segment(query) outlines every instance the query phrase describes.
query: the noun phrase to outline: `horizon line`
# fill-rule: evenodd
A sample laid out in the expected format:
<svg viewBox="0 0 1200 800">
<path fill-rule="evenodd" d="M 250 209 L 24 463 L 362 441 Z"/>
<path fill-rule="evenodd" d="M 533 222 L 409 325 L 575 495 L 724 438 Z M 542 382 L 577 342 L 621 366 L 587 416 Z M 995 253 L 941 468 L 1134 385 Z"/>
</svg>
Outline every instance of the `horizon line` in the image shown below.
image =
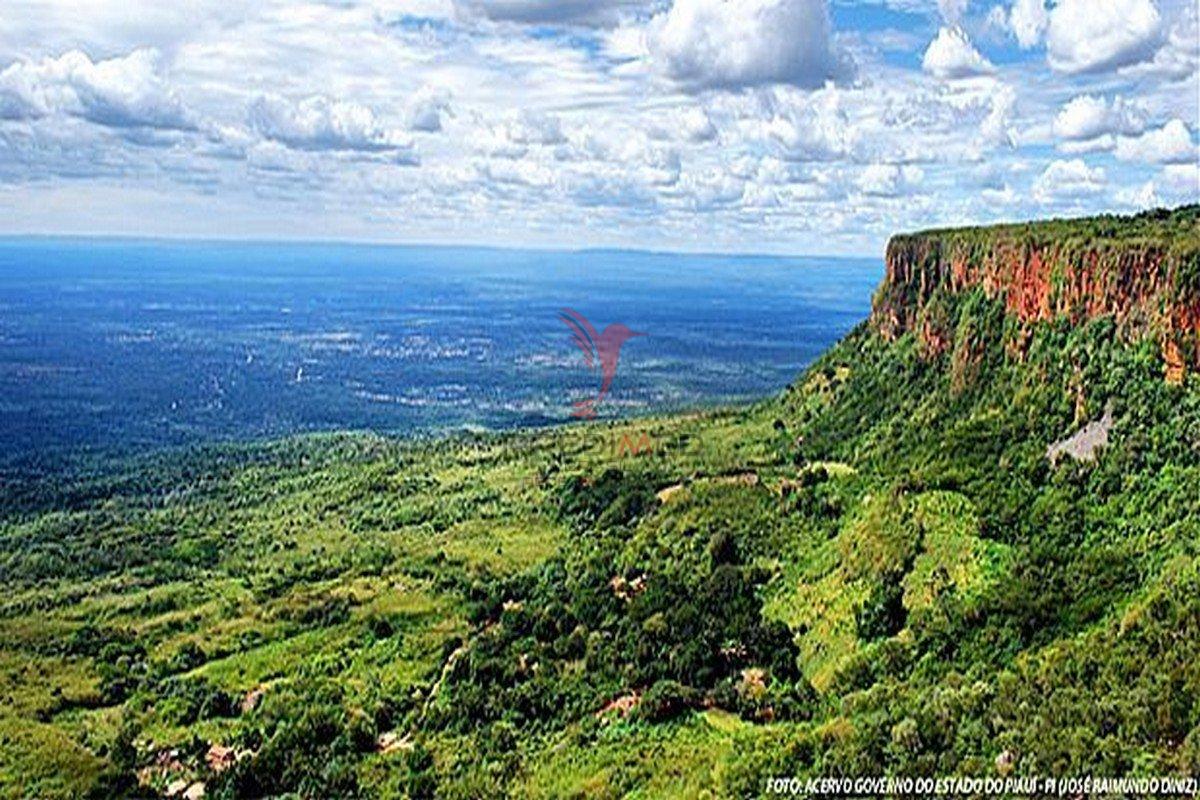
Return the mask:
<svg viewBox="0 0 1200 800">
<path fill-rule="evenodd" d="M 277 238 L 259 237 L 185 236 L 95 233 L 0 233 L 0 244 L 27 241 L 97 242 L 190 245 L 303 246 L 334 246 L 409 249 L 419 248 L 579 254 L 598 253 L 618 253 L 659 256 L 728 257 L 759 259 L 796 259 L 803 258 L 845 260 L 883 259 L 883 254 L 848 254 L 808 253 L 785 251 L 774 252 L 759 250 L 696 250 L 608 245 L 573 247 L 564 245 L 514 244 L 493 244 L 415 240 L 403 241 L 379 239 L 281 237 Z"/>
</svg>

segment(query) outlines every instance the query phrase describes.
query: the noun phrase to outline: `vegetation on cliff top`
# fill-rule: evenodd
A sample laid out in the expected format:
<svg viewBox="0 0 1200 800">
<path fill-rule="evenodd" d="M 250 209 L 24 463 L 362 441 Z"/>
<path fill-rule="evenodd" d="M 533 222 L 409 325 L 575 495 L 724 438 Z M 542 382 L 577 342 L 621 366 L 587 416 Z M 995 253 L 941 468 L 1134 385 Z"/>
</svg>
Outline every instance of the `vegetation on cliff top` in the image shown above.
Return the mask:
<svg viewBox="0 0 1200 800">
<path fill-rule="evenodd" d="M 722 412 L 411 444 L 373 436 L 325 436 L 205 452 L 112 465 L 102 474 L 11 487 L 0 520 L 0 752 L 0 797 L 152 796 L 203 782 L 209 797 L 759 796 L 769 776 L 1195 774 L 1200 764 L 1200 376 L 1163 382 L 1157 342 L 1127 340 L 1112 317 L 1020 323 L 981 285 L 936 294 L 942 346 L 930 348 L 913 329 L 887 340 L 865 323 L 773 399 Z M 1047 447 L 1112 409 L 1112 430 L 1092 461 L 1048 460 Z M 1016 325 L 1024 337 L 1019 355 L 1010 348 Z"/>
</svg>

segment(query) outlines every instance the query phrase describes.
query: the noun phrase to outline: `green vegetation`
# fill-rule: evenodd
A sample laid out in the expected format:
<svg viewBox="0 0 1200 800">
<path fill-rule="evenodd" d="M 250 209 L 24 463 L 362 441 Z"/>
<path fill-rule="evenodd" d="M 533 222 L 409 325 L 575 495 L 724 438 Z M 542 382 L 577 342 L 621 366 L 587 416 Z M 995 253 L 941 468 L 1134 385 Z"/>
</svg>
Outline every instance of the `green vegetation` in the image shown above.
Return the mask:
<svg viewBox="0 0 1200 800">
<path fill-rule="evenodd" d="M 933 290 L 931 297 L 953 338 L 942 351 L 924 349 L 915 330 L 889 342 L 864 323 L 778 397 L 732 411 L 410 443 L 367 435 L 322 436 L 158 456 L 100 467 L 52 482 L 35 475 L 6 487 L 0 531 L 0 798 L 154 796 L 204 781 L 208 797 L 757 797 L 771 776 L 1156 775 L 1200 772 L 1200 376 L 1165 382 L 1157 342 L 1129 342 L 1107 316 L 1078 323 L 1061 316 L 1023 327 L 981 289 Z M 1045 450 L 1112 406 L 1115 426 L 1094 461 L 1049 463 Z M 649 451 L 630 456 L 619 443 L 646 435 Z"/>
</svg>

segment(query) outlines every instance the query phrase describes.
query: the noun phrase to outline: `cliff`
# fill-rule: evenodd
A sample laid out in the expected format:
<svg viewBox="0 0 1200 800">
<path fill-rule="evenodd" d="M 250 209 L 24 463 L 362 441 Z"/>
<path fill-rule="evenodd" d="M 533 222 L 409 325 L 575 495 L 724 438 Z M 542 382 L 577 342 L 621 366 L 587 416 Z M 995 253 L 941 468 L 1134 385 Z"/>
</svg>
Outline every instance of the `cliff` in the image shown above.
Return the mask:
<svg viewBox="0 0 1200 800">
<path fill-rule="evenodd" d="M 1109 216 L 925 232 L 894 237 L 887 246 L 885 280 L 875 298 L 872 319 L 878 331 L 889 340 L 914 330 L 925 353 L 937 357 L 948 347 L 952 335 L 938 313 L 938 297 L 981 289 L 988 297 L 999 299 L 1026 334 L 1031 326 L 1062 316 L 1076 324 L 1104 316 L 1113 318 L 1122 337 L 1130 341 L 1152 336 L 1160 345 L 1167 380 L 1178 384 L 1189 370 L 1200 369 L 1200 204 L 1167 211 L 1152 211 L 1130 217 Z M 1009 347 L 1019 357 L 1024 339 L 1019 334 Z"/>
</svg>

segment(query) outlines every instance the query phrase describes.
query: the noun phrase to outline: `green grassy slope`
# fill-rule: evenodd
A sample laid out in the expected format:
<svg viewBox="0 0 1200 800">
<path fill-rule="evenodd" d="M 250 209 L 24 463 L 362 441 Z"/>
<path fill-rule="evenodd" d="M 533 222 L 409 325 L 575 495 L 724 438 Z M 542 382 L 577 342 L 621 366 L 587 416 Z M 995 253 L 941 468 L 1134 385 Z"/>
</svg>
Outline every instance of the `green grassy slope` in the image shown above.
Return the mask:
<svg viewBox="0 0 1200 800">
<path fill-rule="evenodd" d="M 410 444 L 371 436 L 325 436 L 129 461 L 66 481 L 9 487 L 0 534 L 0 797 L 155 796 L 177 781 L 205 783 L 209 797 L 303 796 L 740 797 L 764 794 L 768 776 L 1182 774 L 1200 769 L 1200 378 L 1168 385 L 1156 341 L 1128 341 L 1110 318 L 1018 325 L 984 290 L 932 293 L 954 338 L 943 352 L 931 354 L 911 331 L 890 342 L 865 323 L 774 399 L 729 411 Z M 1094 462 L 1048 461 L 1045 449 L 1109 408 L 1115 424 Z M 233 748 L 232 767 L 214 771 L 203 759 L 213 742 Z"/>
</svg>

